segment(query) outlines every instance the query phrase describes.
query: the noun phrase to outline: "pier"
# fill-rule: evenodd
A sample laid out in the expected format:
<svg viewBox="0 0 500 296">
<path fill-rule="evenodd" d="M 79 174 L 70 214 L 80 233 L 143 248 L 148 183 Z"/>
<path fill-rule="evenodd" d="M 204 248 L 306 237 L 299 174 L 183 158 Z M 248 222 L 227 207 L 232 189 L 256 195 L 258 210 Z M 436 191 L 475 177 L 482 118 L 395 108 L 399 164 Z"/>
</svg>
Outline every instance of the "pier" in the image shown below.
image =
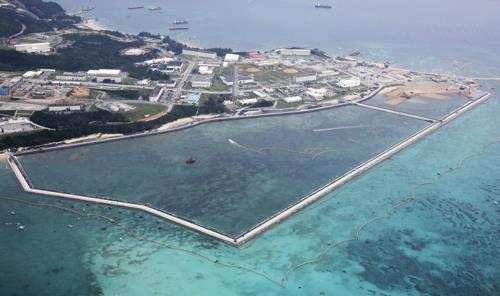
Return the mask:
<svg viewBox="0 0 500 296">
<path fill-rule="evenodd" d="M 205 227 L 194 222 L 157 209 L 147 205 L 102 198 L 86 196 L 40 189 L 35 188 L 18 160 L 17 155 L 43 152 L 49 150 L 65 149 L 71 147 L 107 142 L 111 140 L 100 140 L 90 143 L 77 144 L 23 152 L 8 156 L 8 163 L 24 190 L 31 193 L 93 203 L 113 206 L 142 211 L 164 219 L 237 247 L 259 235 L 271 227 L 311 204 L 346 183 L 352 180 L 386 159 L 416 142 L 487 99 L 491 94 L 483 92 L 474 100 L 469 102 L 453 112 L 446 115 L 439 120 L 435 120 L 410 114 L 362 104 L 362 107 L 427 121 L 432 123 L 406 138 L 397 144 L 388 148 L 379 154 L 304 197 L 263 221 L 238 237 L 232 237 L 210 228 Z M 334 108 L 353 104 L 360 106 L 359 101 L 309 110 L 294 111 L 290 114 L 297 114 L 317 111 L 321 109 Z M 226 118 L 211 120 L 203 123 L 225 120 L 237 120 L 247 118 L 242 116 L 237 118 Z M 157 132 L 129 136 L 132 137 L 145 136 L 159 133 Z M 286 114 L 268 114 L 254 117 L 276 116 Z M 187 126 L 175 130 L 185 129 L 195 125 Z M 375 95 L 380 89 L 369 95 L 371 97 Z"/>
<path fill-rule="evenodd" d="M 396 111 L 384 108 L 374 106 L 361 103 L 357 102 L 354 102 L 351 104 L 361 107 L 379 111 L 395 114 L 397 115 L 411 118 L 425 121 L 433 123 L 437 121 L 434 119 L 429 118 L 398 111 Z"/>
</svg>

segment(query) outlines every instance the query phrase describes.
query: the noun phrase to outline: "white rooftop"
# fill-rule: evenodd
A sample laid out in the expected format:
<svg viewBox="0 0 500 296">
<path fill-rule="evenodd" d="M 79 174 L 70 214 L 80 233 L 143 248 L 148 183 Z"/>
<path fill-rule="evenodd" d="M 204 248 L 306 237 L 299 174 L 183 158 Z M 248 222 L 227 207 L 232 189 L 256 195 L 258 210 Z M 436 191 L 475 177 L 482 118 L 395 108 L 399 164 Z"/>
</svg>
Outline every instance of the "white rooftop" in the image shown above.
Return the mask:
<svg viewBox="0 0 500 296">
<path fill-rule="evenodd" d="M 93 76 L 116 76 L 121 75 L 121 70 L 117 69 L 100 69 L 98 70 L 89 70 L 87 73 L 88 75 Z"/>
<path fill-rule="evenodd" d="M 227 62 L 237 62 L 239 60 L 240 56 L 237 54 L 229 54 L 229 53 L 225 55 L 224 61 Z"/>
<path fill-rule="evenodd" d="M 303 100 L 302 97 L 298 96 L 295 96 L 291 97 L 287 97 L 283 99 L 284 101 L 288 103 L 297 102 L 301 102 Z"/>
</svg>

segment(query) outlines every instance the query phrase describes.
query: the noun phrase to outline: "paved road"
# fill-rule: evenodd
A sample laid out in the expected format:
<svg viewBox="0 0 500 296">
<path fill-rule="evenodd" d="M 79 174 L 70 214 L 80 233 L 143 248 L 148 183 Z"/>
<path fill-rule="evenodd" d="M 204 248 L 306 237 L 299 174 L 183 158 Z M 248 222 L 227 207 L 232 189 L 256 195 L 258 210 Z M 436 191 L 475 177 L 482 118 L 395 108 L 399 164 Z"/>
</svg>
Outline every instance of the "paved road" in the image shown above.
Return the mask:
<svg viewBox="0 0 500 296">
<path fill-rule="evenodd" d="M 180 95 L 180 94 L 183 90 L 184 85 L 186 81 L 193 69 L 195 64 L 194 62 L 187 62 L 189 63 L 187 68 L 185 71 L 182 75 L 176 88 L 175 89 L 173 94 L 171 98 L 172 98 L 173 101 L 176 101 Z"/>
<path fill-rule="evenodd" d="M 397 111 L 392 110 L 379 107 L 365 104 L 357 102 L 352 102 L 354 105 L 366 108 L 385 112 L 395 114 L 402 116 L 408 117 L 433 123 L 437 121 L 437 120 L 421 116 L 411 114 L 403 112 Z"/>
<path fill-rule="evenodd" d="M 11 39 L 15 38 L 21 35 L 25 32 L 26 28 L 27 28 L 25 24 L 20 22 L 20 23 L 22 27 L 20 31 L 8 37 L 10 39 Z"/>
</svg>

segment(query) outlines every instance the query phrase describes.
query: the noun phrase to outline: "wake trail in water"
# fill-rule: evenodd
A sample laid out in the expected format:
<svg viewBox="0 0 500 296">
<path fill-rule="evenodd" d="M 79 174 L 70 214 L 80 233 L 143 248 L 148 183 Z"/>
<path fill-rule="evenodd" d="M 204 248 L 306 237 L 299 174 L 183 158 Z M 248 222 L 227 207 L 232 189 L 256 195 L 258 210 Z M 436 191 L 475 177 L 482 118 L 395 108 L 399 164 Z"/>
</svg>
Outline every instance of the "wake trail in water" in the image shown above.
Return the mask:
<svg viewBox="0 0 500 296">
<path fill-rule="evenodd" d="M 307 148 L 303 150 L 295 150 L 286 148 L 274 147 L 268 147 L 254 148 L 243 145 L 231 139 L 227 139 L 229 143 L 234 146 L 242 149 L 260 154 L 267 154 L 264 152 L 273 152 L 280 151 L 286 153 L 297 154 L 309 157 L 313 160 L 322 155 L 329 152 L 334 152 L 338 150 L 329 147 L 315 147 Z"/>
</svg>

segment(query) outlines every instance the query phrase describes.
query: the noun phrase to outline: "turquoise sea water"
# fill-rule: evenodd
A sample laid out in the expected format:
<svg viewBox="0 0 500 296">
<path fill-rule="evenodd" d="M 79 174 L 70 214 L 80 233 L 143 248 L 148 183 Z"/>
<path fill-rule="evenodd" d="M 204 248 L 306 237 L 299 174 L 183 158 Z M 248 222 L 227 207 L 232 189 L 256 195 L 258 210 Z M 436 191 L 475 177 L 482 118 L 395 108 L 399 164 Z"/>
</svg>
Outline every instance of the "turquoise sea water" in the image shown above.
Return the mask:
<svg viewBox="0 0 500 296">
<path fill-rule="evenodd" d="M 296 202 L 310 193 L 427 126 L 429 122 L 354 106 L 343 106 L 335 109 L 296 115 L 216 122 L 171 133 L 94 145 L 20 156 L 19 160 L 36 188 L 101 197 L 146 204 L 234 237 L 248 231 L 254 226 Z M 184 162 L 191 156 L 196 157 L 196 163 L 189 165 Z"/>
<path fill-rule="evenodd" d="M 411 100 L 406 100 L 397 104 L 391 104 L 389 99 L 383 95 L 377 95 L 370 99 L 363 102 L 365 104 L 378 107 L 381 107 L 385 109 L 406 113 L 432 119 L 439 119 L 458 109 L 469 101 L 467 97 L 460 95 L 454 95 L 447 99 L 433 99 L 422 97 L 412 97 Z"/>
<path fill-rule="evenodd" d="M 3 165 L 0 173 L 2 196 L 45 203 L 52 208 L 31 206 L 4 200 L 0 202 L 0 218 L 1 256 L 0 287 L 4 295 L 85 295 L 101 291 L 106 295 L 495 295 L 499 294 L 500 206 L 494 203 L 500 200 L 500 119 L 497 115 L 500 110 L 500 99 L 495 97 L 354 181 L 274 228 L 241 249 L 234 248 L 149 216 L 122 210 L 34 196 L 22 193 L 12 173 Z M 98 214 L 113 218 L 118 224 L 110 222 L 88 214 Z M 26 225 L 24 232 L 15 228 L 16 222 Z"/>
<path fill-rule="evenodd" d="M 288 220 L 241 249 L 233 248 L 155 218 L 139 213 L 30 195 L 22 192 L 16 180 L 4 162 L 0 162 L 0 295 L 205 295 L 500 295 L 500 289 L 500 153 L 500 98 L 497 94 L 487 102 Z M 390 60 L 415 69 L 489 75 L 499 74 L 499 1 L 360 1 L 334 1 L 347 9 L 334 11 L 335 23 L 330 23 L 331 17 L 310 16 L 303 8 L 310 5 L 309 1 L 292 1 L 301 8 L 281 8 L 279 17 L 267 10 L 274 1 L 245 1 L 222 9 L 212 1 L 171 1 L 163 8 L 190 5 L 200 7 L 191 14 L 177 12 L 170 18 L 211 19 L 195 31 L 195 24 L 186 39 L 198 41 L 202 45 L 234 46 L 248 41 L 247 48 L 295 44 L 317 46 L 330 50 L 359 50 L 379 60 Z M 143 3 L 128 1 L 95 1 L 95 12 L 104 22 L 119 29 L 165 27 L 171 20 L 159 26 L 151 18 L 119 17 L 124 13 L 112 7 Z M 69 7 L 79 8 L 93 2 L 59 0 Z M 228 25 L 223 17 L 240 7 L 244 13 L 235 14 Z M 253 24 L 276 22 L 274 28 L 264 30 Z M 318 27 L 316 22 L 324 22 L 321 34 L 311 33 Z M 45 204 L 41 206 L 21 204 L 19 200 Z M 209 27 L 230 28 L 223 34 Z M 490 83 L 488 87 L 500 88 L 500 83 Z M 18 225 L 25 225 L 24 231 L 18 230 Z M 111 216 L 119 225 L 106 219 Z"/>
</svg>

